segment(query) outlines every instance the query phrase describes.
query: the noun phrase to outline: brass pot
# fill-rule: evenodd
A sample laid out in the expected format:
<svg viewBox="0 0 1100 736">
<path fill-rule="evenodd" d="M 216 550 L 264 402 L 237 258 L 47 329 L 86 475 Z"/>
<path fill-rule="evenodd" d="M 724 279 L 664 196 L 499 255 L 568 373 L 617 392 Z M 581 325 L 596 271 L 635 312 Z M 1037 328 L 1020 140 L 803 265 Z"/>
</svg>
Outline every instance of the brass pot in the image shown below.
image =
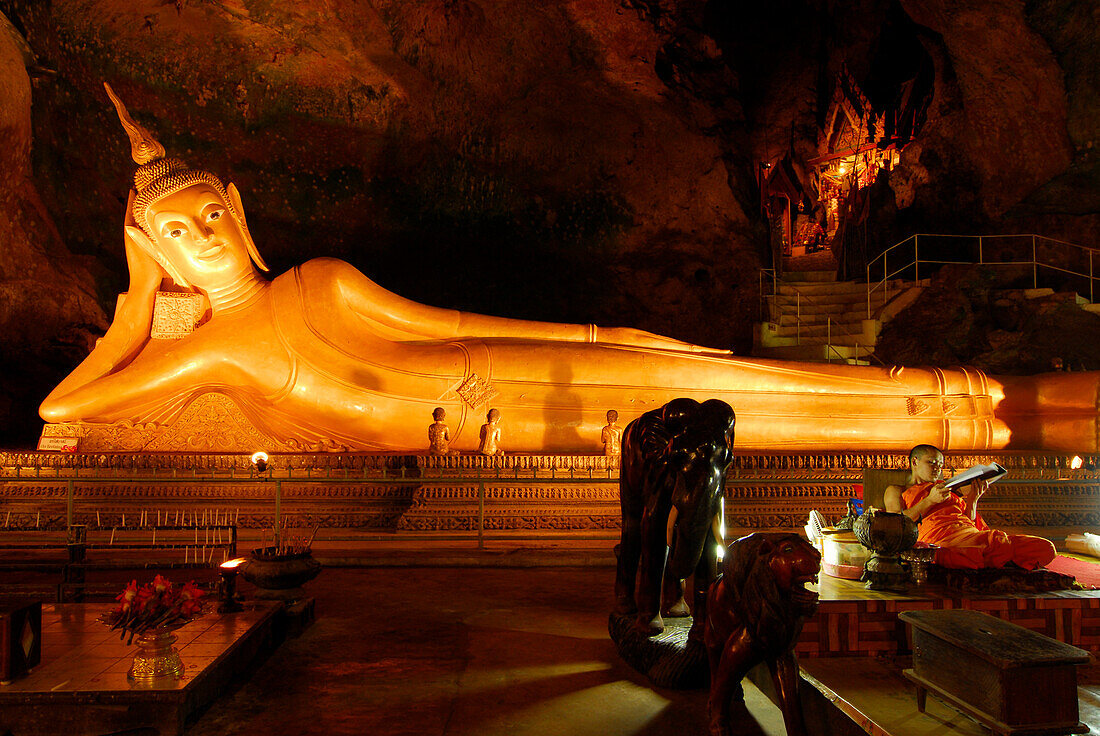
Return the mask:
<svg viewBox="0 0 1100 736">
<path fill-rule="evenodd" d="M 860 516 L 854 524 L 853 530 L 861 544 L 875 552 L 885 556 L 894 556 L 913 547 L 917 540 L 918 532 L 916 523 L 906 515 L 875 509 Z"/>
<path fill-rule="evenodd" d="M 314 559 L 310 551 L 291 554 L 276 554 L 273 547 L 252 550 L 249 561 L 243 566 L 242 576 L 257 588 L 256 597 L 283 600 L 297 600 L 304 597 L 303 585 L 317 576 L 323 567 Z"/>
<path fill-rule="evenodd" d="M 875 509 L 867 512 L 856 520 L 852 529 L 860 543 L 875 553 L 865 564 L 862 579 L 870 590 L 881 590 L 904 591 L 910 578 L 909 568 L 898 559 L 899 553 L 912 548 L 917 541 L 918 533 L 915 522 L 903 514 Z"/>
</svg>

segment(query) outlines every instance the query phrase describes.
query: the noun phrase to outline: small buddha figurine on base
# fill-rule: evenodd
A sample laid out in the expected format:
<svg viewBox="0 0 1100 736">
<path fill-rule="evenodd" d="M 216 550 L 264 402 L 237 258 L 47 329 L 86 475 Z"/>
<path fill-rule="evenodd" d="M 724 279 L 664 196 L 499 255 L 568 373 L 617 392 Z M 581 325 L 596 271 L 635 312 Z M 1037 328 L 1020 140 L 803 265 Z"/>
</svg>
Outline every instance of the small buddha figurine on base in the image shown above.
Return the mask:
<svg viewBox="0 0 1100 736">
<path fill-rule="evenodd" d="M 438 407 L 433 410 L 433 424 L 429 425 L 428 431 L 429 447 L 429 453 L 432 455 L 446 455 L 450 454 L 450 429 L 444 421 L 446 414 L 445 409 Z"/>
<path fill-rule="evenodd" d="M 609 410 L 606 415 L 607 420 L 607 424 L 602 430 L 601 435 L 601 439 L 604 446 L 604 456 L 611 458 L 619 458 L 621 454 L 621 441 L 623 430 L 617 423 L 618 415 L 617 411 L 613 410 Z"/>
<path fill-rule="evenodd" d="M 483 425 L 480 430 L 480 441 L 478 451 L 481 454 L 488 456 L 499 456 L 504 454 L 504 450 L 500 447 L 501 429 L 499 425 L 500 413 L 498 409 L 492 408 L 487 415 L 487 423 Z"/>
</svg>

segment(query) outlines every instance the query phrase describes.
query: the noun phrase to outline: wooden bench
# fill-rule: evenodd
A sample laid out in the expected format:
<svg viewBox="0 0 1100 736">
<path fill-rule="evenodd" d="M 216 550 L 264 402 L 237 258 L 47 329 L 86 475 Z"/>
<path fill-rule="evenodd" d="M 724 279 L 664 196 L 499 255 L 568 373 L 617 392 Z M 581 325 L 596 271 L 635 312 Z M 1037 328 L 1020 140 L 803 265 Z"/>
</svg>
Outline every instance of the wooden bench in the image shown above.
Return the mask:
<svg viewBox="0 0 1100 736">
<path fill-rule="evenodd" d="M 924 713 L 926 695 L 929 690 L 946 702 L 991 729 L 994 734 L 1058 734 L 1087 732 L 1090 728 L 1079 721 L 1076 667 L 1089 662 L 1089 654 L 1085 651 L 981 612 L 966 610 L 925 610 L 901 612 L 898 617 L 913 627 L 913 668 L 903 674 L 917 685 L 917 710 Z"/>
</svg>

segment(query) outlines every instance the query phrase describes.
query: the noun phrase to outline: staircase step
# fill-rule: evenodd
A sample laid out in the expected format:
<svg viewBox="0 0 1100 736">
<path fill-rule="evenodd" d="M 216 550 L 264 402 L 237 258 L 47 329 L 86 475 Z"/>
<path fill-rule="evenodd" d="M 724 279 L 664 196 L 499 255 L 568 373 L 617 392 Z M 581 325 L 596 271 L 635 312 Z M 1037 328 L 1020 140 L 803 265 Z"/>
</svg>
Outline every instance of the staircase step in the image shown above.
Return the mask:
<svg viewBox="0 0 1100 736">
<path fill-rule="evenodd" d="M 753 351 L 754 356 L 758 357 L 818 362 L 843 362 L 860 365 L 869 365 L 867 358 L 873 351 L 869 348 L 865 347 L 856 348 L 844 346 L 835 346 L 829 347 L 822 345 L 801 345 L 797 346 L 784 346 L 768 348 L 758 348 Z"/>
<path fill-rule="evenodd" d="M 772 323 L 781 326 L 787 326 L 799 323 L 805 326 L 827 325 L 831 321 L 835 329 L 839 324 L 841 329 L 848 332 L 862 330 L 862 321 L 867 317 L 865 308 L 857 304 L 858 308 L 847 312 L 803 312 L 799 317 L 790 312 L 775 314 Z"/>
<path fill-rule="evenodd" d="M 780 278 L 784 281 L 793 282 L 836 282 L 836 272 L 834 268 L 829 270 L 801 271 L 792 271 L 783 273 Z"/>
<path fill-rule="evenodd" d="M 777 293 L 793 295 L 800 292 L 803 296 L 812 297 L 823 294 L 832 295 L 862 295 L 866 298 L 867 288 L 865 284 L 854 282 L 829 282 L 825 283 L 809 282 L 794 282 L 783 280 L 776 284 Z"/>
<path fill-rule="evenodd" d="M 767 296 L 767 303 L 773 307 L 773 313 L 777 310 L 794 315 L 796 310 L 802 313 L 826 313 L 833 314 L 845 311 L 856 311 L 860 306 L 866 314 L 866 300 L 865 295 L 844 296 L 824 295 L 816 295 L 812 297 L 801 297 L 786 295 Z"/>
<path fill-rule="evenodd" d="M 809 335 L 802 333 L 796 336 L 793 332 L 788 335 L 780 334 L 770 335 L 765 338 L 765 344 L 759 345 L 757 349 L 766 349 L 776 347 L 791 347 L 800 345 L 813 346 L 822 346 L 828 344 L 853 348 L 858 346 L 871 348 L 862 334 L 848 335 L 840 335 L 834 334 L 830 337 L 824 334 L 816 335 Z"/>
<path fill-rule="evenodd" d="M 831 326 L 826 323 L 810 325 L 804 323 L 800 325 L 793 323 L 787 324 L 778 324 L 773 334 L 778 337 L 785 337 L 800 336 L 804 338 L 811 337 L 826 337 L 831 335 L 834 340 L 847 336 L 863 337 L 862 323 L 844 323 L 838 324 L 834 322 Z"/>
</svg>

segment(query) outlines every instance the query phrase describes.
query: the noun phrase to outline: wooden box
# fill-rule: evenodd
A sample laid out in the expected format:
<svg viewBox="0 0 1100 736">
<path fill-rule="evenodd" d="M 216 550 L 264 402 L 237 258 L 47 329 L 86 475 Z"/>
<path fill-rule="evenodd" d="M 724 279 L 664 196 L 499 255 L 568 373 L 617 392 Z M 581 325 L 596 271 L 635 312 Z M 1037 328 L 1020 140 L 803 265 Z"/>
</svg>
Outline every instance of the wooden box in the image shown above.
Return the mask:
<svg viewBox="0 0 1100 736">
<path fill-rule="evenodd" d="M 917 685 L 917 707 L 923 713 L 926 693 L 930 690 L 942 699 L 991 729 L 994 734 L 1040 734 L 1083 733 L 1090 729 L 1078 720 L 1077 666 L 1088 662 L 1090 656 L 1085 651 L 986 614 L 968 610 L 903 611 L 899 617 L 913 626 L 913 668 L 903 673 Z"/>
<path fill-rule="evenodd" d="M 6 683 L 24 674 L 39 663 L 41 656 L 41 603 L 37 601 L 20 600 L 16 601 L 0 601 L 0 683 Z"/>
</svg>

